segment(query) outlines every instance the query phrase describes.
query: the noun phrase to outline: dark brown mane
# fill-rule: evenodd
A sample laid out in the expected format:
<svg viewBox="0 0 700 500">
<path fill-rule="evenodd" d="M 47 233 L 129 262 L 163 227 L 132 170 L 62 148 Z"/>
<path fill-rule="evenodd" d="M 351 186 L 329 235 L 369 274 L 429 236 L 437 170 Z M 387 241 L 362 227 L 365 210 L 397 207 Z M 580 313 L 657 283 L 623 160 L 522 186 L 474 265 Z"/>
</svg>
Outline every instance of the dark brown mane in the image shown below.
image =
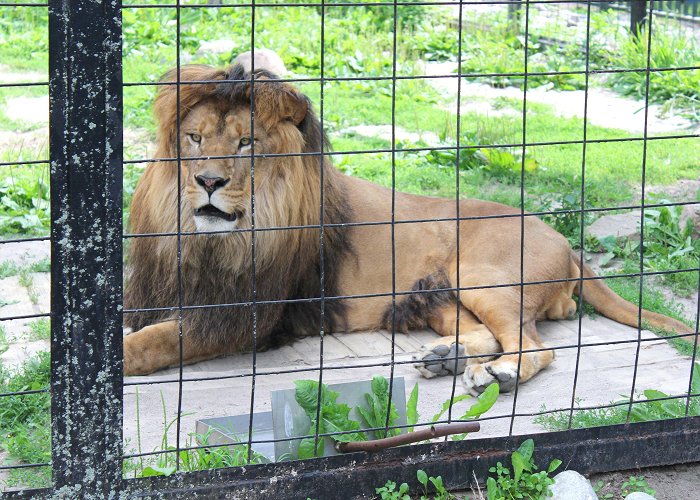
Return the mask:
<svg viewBox="0 0 700 500">
<path fill-rule="evenodd" d="M 229 235 L 181 235 L 181 286 L 183 333 L 198 342 L 219 345 L 226 351 L 251 350 L 254 326 L 258 348 L 281 341 L 289 335 L 315 335 L 321 330 L 321 274 L 320 229 L 316 228 L 256 232 L 255 302 L 293 300 L 299 302 L 259 304 L 253 308 L 253 258 L 245 260 L 245 266 L 233 265 L 227 256 L 234 252 L 250 252 L 250 233 L 236 233 Z M 124 300 L 125 309 L 157 308 L 162 310 L 124 314 L 124 323 L 136 331 L 148 325 L 178 318 L 177 236 L 136 237 L 130 241 L 128 270 Z M 284 203 L 284 209 L 293 212 L 291 225 L 318 226 L 320 217 L 318 206 L 319 193 L 307 193 L 306 185 L 320 187 L 320 164 L 324 173 L 324 224 L 343 224 L 351 219 L 350 208 L 337 181 L 339 174 L 322 154 L 303 156 L 303 167 L 297 175 L 306 177 L 303 185 L 291 183 L 291 192 L 275 197 L 273 203 Z M 176 232 L 177 228 L 177 162 L 161 162 L 149 165 L 134 196 L 130 226 L 132 233 Z M 180 87 L 180 119 L 201 100 L 211 98 L 229 103 L 231 108 L 250 100 L 250 77 L 239 65 L 224 71 L 204 66 L 182 67 L 181 81 L 225 80 L 221 83 L 185 84 Z M 291 88 L 265 72 L 255 72 L 255 117 L 269 127 L 282 120 L 295 120 L 284 106 Z M 346 227 L 324 227 L 323 246 L 324 289 L 326 298 L 339 295 L 338 272 L 340 262 L 352 252 Z M 174 86 L 164 86 L 154 106 L 159 123 L 159 157 L 166 157 L 175 150 L 177 111 L 177 93 Z M 319 122 L 308 103 L 308 111 L 297 125 L 304 143 L 296 145 L 296 150 L 305 153 L 321 153 L 321 144 L 328 146 Z M 327 300 L 325 304 L 325 332 L 343 330 L 345 310 L 341 300 Z M 172 214 L 159 214 L 157 204 L 172 206 Z M 189 231 L 188 219 L 183 211 L 182 230 Z M 164 81 L 175 81 L 175 74 L 171 72 L 164 76 Z M 256 200 L 272 200 L 256 191 Z M 308 99 L 293 89 L 295 99 Z M 256 220 L 256 227 L 265 228 L 267 224 Z M 269 227 L 280 227 L 270 220 Z"/>
</svg>

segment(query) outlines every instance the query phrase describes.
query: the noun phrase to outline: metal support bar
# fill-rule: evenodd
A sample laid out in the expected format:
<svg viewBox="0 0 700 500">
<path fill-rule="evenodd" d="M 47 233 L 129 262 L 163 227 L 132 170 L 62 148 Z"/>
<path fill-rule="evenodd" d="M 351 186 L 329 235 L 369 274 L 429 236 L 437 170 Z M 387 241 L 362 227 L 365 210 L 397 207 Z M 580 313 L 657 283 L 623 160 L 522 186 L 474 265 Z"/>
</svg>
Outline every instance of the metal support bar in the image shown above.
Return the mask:
<svg viewBox="0 0 700 500">
<path fill-rule="evenodd" d="M 49 0 L 50 146 L 52 240 L 51 292 L 52 312 L 52 437 L 54 490 L 64 498 L 110 498 L 118 495 L 122 482 L 122 333 L 121 329 L 122 271 L 122 114 L 121 1 Z"/>
<path fill-rule="evenodd" d="M 166 478 L 158 477 L 131 480 L 126 483 L 131 498 L 154 497 L 181 498 L 226 498 L 247 499 L 270 498 L 328 498 L 339 499 L 366 498 L 375 495 L 375 488 L 381 486 L 389 479 L 398 483 L 407 482 L 413 488 L 417 488 L 416 471 L 420 469 L 433 476 L 441 475 L 448 489 L 468 489 L 478 479 L 482 484 L 488 475 L 488 469 L 499 461 L 509 465 L 512 452 L 527 438 L 533 438 L 535 443 L 535 461 L 544 467 L 554 458 L 566 459 L 564 467 L 586 474 L 697 461 L 700 456 L 700 417 L 526 435 L 400 447 L 373 453 L 357 453 L 310 460 L 178 474 Z"/>
</svg>

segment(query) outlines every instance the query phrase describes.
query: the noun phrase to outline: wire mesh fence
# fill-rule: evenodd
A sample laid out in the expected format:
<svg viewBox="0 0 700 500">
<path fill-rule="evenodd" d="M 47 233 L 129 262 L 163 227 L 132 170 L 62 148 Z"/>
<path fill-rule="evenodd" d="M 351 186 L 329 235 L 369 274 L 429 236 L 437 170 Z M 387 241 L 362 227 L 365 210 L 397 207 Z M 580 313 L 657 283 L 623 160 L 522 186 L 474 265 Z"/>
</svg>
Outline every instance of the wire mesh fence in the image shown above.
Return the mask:
<svg viewBox="0 0 700 500">
<path fill-rule="evenodd" d="M 0 4 L 2 126 L 0 130 L 3 211 L 0 215 L 0 308 L 2 357 L 0 403 L 6 462 L 0 467 L 9 495 L 219 495 L 334 498 L 370 495 L 388 479 L 414 481 L 417 468 L 442 476 L 451 489 L 473 486 L 529 436 L 535 436 L 538 459 L 568 458 L 572 468 L 588 472 L 697 460 L 700 377 L 696 363 L 700 256 L 698 237 L 698 86 L 700 41 L 691 19 L 663 15 L 679 2 L 624 2 L 644 5 L 644 23 L 631 37 L 629 15 L 602 1 L 329 2 L 130 2 L 103 4 L 56 1 Z M 343 457 L 347 444 L 465 423 L 480 422 L 479 434 L 434 438 L 431 443 Z M 596 230 L 600 220 L 631 213 L 632 232 Z M 40 147 L 46 128 L 39 110 L 50 93 L 50 149 Z M 36 249 L 51 242 L 49 311 L 46 254 Z M 49 317 L 51 356 L 32 354 L 47 347 Z M 692 2 L 680 6 L 692 18 Z"/>
</svg>

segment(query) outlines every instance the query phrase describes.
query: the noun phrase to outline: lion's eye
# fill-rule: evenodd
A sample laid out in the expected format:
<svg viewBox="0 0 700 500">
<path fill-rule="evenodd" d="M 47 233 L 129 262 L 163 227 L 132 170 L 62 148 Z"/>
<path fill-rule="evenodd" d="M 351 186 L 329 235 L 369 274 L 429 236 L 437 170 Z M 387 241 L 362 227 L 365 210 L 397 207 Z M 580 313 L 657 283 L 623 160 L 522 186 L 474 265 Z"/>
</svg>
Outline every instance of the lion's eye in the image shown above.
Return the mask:
<svg viewBox="0 0 700 500">
<path fill-rule="evenodd" d="M 196 143 L 200 143 L 202 138 L 201 135 L 197 134 L 188 134 L 191 140 Z"/>
<path fill-rule="evenodd" d="M 251 139 L 248 137 L 244 137 L 240 139 L 239 143 L 239 147 L 245 147 L 250 145 L 251 143 Z"/>
</svg>

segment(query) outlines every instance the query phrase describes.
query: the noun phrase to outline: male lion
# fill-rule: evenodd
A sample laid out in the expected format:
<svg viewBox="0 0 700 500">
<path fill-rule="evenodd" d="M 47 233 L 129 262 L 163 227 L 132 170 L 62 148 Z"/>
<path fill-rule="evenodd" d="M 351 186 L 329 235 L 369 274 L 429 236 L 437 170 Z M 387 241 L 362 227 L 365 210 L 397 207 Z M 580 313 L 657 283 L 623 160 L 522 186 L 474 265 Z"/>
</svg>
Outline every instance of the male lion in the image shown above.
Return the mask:
<svg viewBox="0 0 700 500">
<path fill-rule="evenodd" d="M 418 355 L 418 367 L 426 377 L 455 369 L 449 351 L 475 356 L 460 364 L 466 389 L 476 393 L 495 380 L 506 391 L 534 376 L 554 359 L 553 352 L 544 348 L 536 329 L 536 320 L 571 318 L 577 310 L 571 293 L 579 293 L 580 263 L 564 238 L 537 218 L 504 205 L 471 199 L 459 201 L 459 240 L 457 245 L 456 201 L 396 193 L 367 181 L 341 174 L 321 152 L 329 145 L 306 96 L 266 71 L 256 72 L 251 99 L 251 76 L 238 65 L 223 70 L 200 65 L 181 67 L 181 86 L 163 85 L 154 105 L 159 124 L 157 157 L 170 160 L 150 163 L 139 183 L 132 201 L 131 232 L 142 235 L 131 240 L 124 308 L 140 310 L 125 314 L 125 323 L 135 331 L 124 339 L 124 370 L 127 375 L 145 374 L 180 363 L 178 305 L 182 305 L 182 361 L 188 363 L 274 344 L 284 334 L 319 335 L 322 319 L 325 332 L 394 329 L 401 331 L 429 326 L 442 336 Z M 584 265 L 583 298 L 607 317 L 637 327 L 638 308 L 617 296 Z M 685 324 L 645 310 L 641 316 L 653 326 L 680 332 L 691 331 Z M 454 346 L 459 300 L 459 345 Z M 175 70 L 165 75 L 164 82 L 176 82 Z M 520 281 L 538 283 L 524 286 L 522 309 Z M 392 289 L 398 291 L 392 313 Z M 524 230 L 524 248 L 521 253 L 521 226 Z M 445 289 L 461 288 L 458 294 Z"/>
</svg>

